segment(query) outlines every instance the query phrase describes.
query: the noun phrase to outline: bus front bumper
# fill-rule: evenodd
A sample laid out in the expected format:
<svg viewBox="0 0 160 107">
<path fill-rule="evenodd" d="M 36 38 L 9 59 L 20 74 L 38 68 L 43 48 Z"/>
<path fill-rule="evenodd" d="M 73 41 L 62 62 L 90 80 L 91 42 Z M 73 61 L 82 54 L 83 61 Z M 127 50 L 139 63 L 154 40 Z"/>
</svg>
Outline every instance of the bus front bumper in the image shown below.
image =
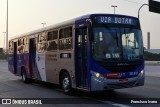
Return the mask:
<svg viewBox="0 0 160 107">
<path fill-rule="evenodd" d="M 98 78 L 95 76 L 91 76 L 91 91 L 101 91 L 113 89 L 117 89 L 128 88 L 139 86 L 143 86 L 144 84 L 145 77 L 143 73 L 143 75 L 141 74 L 139 74 L 139 75 L 135 77 L 123 79 L 128 81 L 123 83 L 119 81 L 124 80 L 122 79 L 108 79 L 104 77 Z"/>
</svg>

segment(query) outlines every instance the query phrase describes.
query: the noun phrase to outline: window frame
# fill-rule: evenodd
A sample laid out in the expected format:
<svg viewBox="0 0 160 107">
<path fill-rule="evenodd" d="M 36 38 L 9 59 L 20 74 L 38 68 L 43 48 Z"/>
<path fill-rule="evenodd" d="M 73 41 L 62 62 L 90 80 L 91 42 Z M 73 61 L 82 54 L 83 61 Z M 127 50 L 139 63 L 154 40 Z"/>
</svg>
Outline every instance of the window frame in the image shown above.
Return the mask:
<svg viewBox="0 0 160 107">
<path fill-rule="evenodd" d="M 15 41 L 11 40 L 9 42 L 9 54 L 13 54 L 14 52 L 14 42 Z"/>
<path fill-rule="evenodd" d="M 65 26 L 65 27 L 59 28 L 59 40 L 58 43 L 59 43 L 59 49 L 60 51 L 64 51 L 64 50 L 72 50 L 73 49 L 73 37 L 74 35 L 73 35 L 74 30 L 73 30 L 73 25 Z M 65 42 L 66 41 L 67 42 L 67 40 L 70 41 L 70 48 L 64 48 L 65 45 L 63 44 L 63 42 Z M 65 36 L 65 29 L 70 28 L 71 30 L 69 33 L 71 34 L 69 36 Z M 60 33 L 61 34 L 61 30 L 63 30 L 63 36 L 61 37 Z M 61 44 L 63 44 L 62 46 L 63 46 L 63 49 L 61 49 Z M 69 43 L 67 47 L 69 47 Z M 62 43 L 61 43 L 62 42 Z"/>
<path fill-rule="evenodd" d="M 40 52 L 45 52 L 46 50 L 47 44 L 47 40 L 46 31 L 41 31 L 43 32 L 40 32 L 36 34 L 35 35 L 39 34 L 38 35 L 38 41 L 37 42 L 38 46 L 37 51 Z M 43 44 L 44 46 L 43 47 L 43 50 L 40 50 L 41 47 L 42 49 L 42 47 L 39 46 Z M 44 36 L 44 39 L 43 40 L 39 37 L 43 37 Z M 43 34 L 44 34 L 45 35 L 43 35 Z"/>
<path fill-rule="evenodd" d="M 46 51 L 55 51 L 59 50 L 59 29 L 53 29 L 48 31 L 47 32 L 47 44 Z M 57 42 L 57 48 L 55 49 L 48 50 L 49 46 L 49 44 L 52 42 Z M 49 33 L 52 32 L 52 39 L 50 40 L 48 40 L 48 33 Z M 53 40 L 54 37 L 53 32 L 57 32 L 57 36 L 56 37 L 58 38 L 54 39 Z"/>
</svg>

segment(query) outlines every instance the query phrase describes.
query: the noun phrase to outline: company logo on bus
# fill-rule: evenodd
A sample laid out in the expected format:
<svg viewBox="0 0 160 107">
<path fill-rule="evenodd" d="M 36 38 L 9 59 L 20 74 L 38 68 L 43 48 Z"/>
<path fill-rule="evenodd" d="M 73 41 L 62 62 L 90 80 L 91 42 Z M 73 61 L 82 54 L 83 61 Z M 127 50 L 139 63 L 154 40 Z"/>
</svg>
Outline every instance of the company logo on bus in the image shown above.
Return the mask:
<svg viewBox="0 0 160 107">
<path fill-rule="evenodd" d="M 117 66 L 128 66 L 130 64 L 124 63 L 118 63 Z"/>
<path fill-rule="evenodd" d="M 115 24 L 119 24 L 132 25 L 136 25 L 137 24 L 137 20 L 133 18 L 125 17 L 121 17 L 117 16 L 119 17 L 113 16 L 99 16 L 95 18 L 98 22 L 99 23 L 106 23 Z"/>
</svg>

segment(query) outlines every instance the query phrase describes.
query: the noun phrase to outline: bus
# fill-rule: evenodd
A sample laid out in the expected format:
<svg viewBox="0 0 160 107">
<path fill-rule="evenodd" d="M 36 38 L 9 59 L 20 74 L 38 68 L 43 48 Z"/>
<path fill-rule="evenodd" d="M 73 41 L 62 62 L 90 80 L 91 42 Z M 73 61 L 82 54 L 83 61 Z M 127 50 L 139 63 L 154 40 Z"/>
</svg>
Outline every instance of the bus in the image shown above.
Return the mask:
<svg viewBox="0 0 160 107">
<path fill-rule="evenodd" d="M 125 15 L 111 14 L 89 14 L 77 18 L 53 25 L 20 35 L 18 35 L 14 38 L 9 40 L 9 50 L 8 63 L 9 71 L 18 76 L 22 77 L 23 82 L 28 82 L 31 80 L 36 80 L 60 85 L 66 94 L 68 94 L 74 89 L 83 90 L 89 92 L 101 91 L 135 87 L 138 86 L 143 86 L 145 78 L 144 63 L 143 52 L 144 54 L 142 33 L 140 25 L 139 19 L 135 17 Z"/>
</svg>

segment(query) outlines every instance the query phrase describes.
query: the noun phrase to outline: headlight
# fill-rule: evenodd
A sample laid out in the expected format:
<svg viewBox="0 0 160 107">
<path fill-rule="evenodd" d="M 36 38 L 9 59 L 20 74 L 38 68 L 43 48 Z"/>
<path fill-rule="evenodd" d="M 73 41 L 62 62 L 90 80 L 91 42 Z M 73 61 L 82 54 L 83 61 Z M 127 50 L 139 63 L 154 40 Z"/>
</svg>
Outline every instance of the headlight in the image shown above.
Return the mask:
<svg viewBox="0 0 160 107">
<path fill-rule="evenodd" d="M 101 74 L 97 72 L 91 71 L 92 76 L 96 77 L 98 79 L 102 79 L 100 80 L 104 79 L 103 75 L 101 75 Z"/>
<path fill-rule="evenodd" d="M 143 70 L 139 73 L 141 73 L 142 76 L 144 74 L 144 70 Z"/>
<path fill-rule="evenodd" d="M 140 71 L 139 76 L 143 76 L 145 73 L 144 69 L 143 71 L 142 69 L 141 72 Z"/>
<path fill-rule="evenodd" d="M 96 77 L 99 78 L 100 77 L 100 73 L 95 73 Z"/>
</svg>

